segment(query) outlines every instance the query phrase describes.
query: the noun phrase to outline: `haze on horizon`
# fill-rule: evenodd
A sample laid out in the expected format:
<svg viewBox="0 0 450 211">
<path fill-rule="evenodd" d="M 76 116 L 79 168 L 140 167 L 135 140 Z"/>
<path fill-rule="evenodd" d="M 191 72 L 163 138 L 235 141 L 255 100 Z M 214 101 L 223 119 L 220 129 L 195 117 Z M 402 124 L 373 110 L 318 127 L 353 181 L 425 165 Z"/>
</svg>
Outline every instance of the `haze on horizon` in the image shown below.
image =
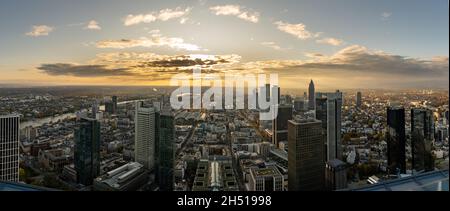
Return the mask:
<svg viewBox="0 0 450 211">
<path fill-rule="evenodd" d="M 49 0 L 20 1 L 7 0 L 0 3 L 0 26 L 2 30 L 0 41 L 0 84 L 35 85 L 77 85 L 166 86 L 173 75 L 180 73 L 190 73 L 194 67 L 201 66 L 204 72 L 222 74 L 279 73 L 281 88 L 304 88 L 312 78 L 325 90 L 363 88 L 369 89 L 430 88 L 449 88 L 449 35 L 448 20 L 449 16 L 448 1 L 438 0 L 431 2 L 420 0 L 379 1 L 363 0 L 330 1 L 326 0 L 252 0 L 242 1 L 220 0 L 181 0 L 159 1 L 129 0 L 92 1 Z"/>
</svg>

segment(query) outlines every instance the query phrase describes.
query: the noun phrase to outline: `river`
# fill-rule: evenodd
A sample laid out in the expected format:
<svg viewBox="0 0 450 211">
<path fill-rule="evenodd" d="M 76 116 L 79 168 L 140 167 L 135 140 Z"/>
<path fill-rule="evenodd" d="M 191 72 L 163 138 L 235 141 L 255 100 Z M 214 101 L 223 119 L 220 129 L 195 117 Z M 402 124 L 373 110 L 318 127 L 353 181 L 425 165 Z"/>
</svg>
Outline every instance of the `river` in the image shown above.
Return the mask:
<svg viewBox="0 0 450 211">
<path fill-rule="evenodd" d="M 51 117 L 43 118 L 32 120 L 25 122 L 20 123 L 20 128 L 23 129 L 30 126 L 34 127 L 38 127 L 48 123 L 61 121 L 70 118 L 74 118 L 76 117 L 76 113 L 67 113 L 55 117 Z M 142 100 L 132 100 L 134 101 L 130 101 L 118 102 L 118 105 L 122 105 L 136 102 Z M 99 110 L 104 111 L 105 107 L 104 105 L 103 105 L 99 107 Z M 82 110 L 80 111 L 82 112 L 89 111 L 86 109 Z"/>
</svg>

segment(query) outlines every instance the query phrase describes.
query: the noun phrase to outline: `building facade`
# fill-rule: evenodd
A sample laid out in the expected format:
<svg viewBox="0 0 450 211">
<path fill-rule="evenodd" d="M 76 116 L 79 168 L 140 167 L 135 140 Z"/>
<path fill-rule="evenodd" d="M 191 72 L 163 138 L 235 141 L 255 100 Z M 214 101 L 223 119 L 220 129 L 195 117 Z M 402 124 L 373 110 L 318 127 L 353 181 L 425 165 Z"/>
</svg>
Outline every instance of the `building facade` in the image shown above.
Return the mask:
<svg viewBox="0 0 450 211">
<path fill-rule="evenodd" d="M 406 151 L 405 146 L 406 142 L 405 127 L 405 108 L 396 106 L 392 106 L 387 108 L 387 123 L 386 140 L 388 147 L 387 151 L 388 163 L 388 167 L 391 174 L 401 173 L 406 173 Z"/>
<path fill-rule="evenodd" d="M 75 140 L 74 161 L 75 169 L 77 173 L 77 182 L 84 185 L 88 186 L 93 184 L 93 181 L 100 173 L 100 123 L 94 119 L 86 118 L 82 118 L 79 123 L 78 127 L 75 131 Z"/>
<path fill-rule="evenodd" d="M 159 112 L 156 108 L 152 106 L 146 106 L 145 108 L 143 102 L 136 102 L 135 127 L 135 161 L 142 164 L 146 169 L 151 171 L 154 170 L 155 164 L 156 141 L 159 139 L 159 130 L 158 132 L 159 124 Z"/>
<path fill-rule="evenodd" d="M 19 148 L 20 126 L 20 115 L 0 115 L 0 181 L 19 182 Z"/>
<path fill-rule="evenodd" d="M 315 119 L 296 119 L 289 121 L 288 136 L 288 179 L 289 177 L 288 186 L 289 191 L 315 191 L 324 189 L 325 164 L 324 155 L 323 138 L 321 122 Z"/>
<path fill-rule="evenodd" d="M 174 116 L 169 110 L 161 112 L 160 119 L 160 130 L 159 140 L 156 147 L 157 151 L 157 180 L 159 184 L 159 189 L 162 191 L 172 191 L 174 184 L 174 176 L 173 174 L 174 170 L 175 148 L 175 131 Z"/>
<path fill-rule="evenodd" d="M 433 112 L 428 109 L 416 109 L 411 109 L 411 137 L 412 159 L 412 166 L 414 170 L 419 171 L 430 171 L 434 170 L 434 161 L 432 153 L 432 145 L 434 141 L 434 121 Z"/>
</svg>

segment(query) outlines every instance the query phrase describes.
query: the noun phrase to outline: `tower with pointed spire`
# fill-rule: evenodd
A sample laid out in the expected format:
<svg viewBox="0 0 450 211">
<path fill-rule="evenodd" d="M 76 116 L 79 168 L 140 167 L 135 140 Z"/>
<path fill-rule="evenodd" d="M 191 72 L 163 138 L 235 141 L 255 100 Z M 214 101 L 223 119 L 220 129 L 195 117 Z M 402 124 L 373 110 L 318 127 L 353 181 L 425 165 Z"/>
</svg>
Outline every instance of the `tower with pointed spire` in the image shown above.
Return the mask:
<svg viewBox="0 0 450 211">
<path fill-rule="evenodd" d="M 311 78 L 311 81 L 309 85 L 309 97 L 308 95 L 309 99 L 308 108 L 310 110 L 314 110 L 315 108 L 315 86 L 313 81 Z"/>
</svg>

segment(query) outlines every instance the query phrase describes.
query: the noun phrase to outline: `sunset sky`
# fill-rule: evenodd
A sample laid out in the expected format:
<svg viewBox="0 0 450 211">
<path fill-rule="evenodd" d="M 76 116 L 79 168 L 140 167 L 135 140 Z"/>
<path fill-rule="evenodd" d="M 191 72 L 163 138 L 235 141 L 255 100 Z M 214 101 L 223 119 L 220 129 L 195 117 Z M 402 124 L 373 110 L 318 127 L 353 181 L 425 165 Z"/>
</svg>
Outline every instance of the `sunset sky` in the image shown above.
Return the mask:
<svg viewBox="0 0 450 211">
<path fill-rule="evenodd" d="M 0 84 L 51 85 L 168 85 L 168 81 L 175 73 L 186 73 L 198 64 L 210 73 L 279 73 L 281 87 L 292 88 L 305 88 L 310 79 L 314 79 L 317 86 L 327 89 L 370 88 L 448 88 L 449 64 L 449 13 L 448 0 L 376 0 L 243 0 L 239 1 L 219 0 L 169 0 L 165 1 L 139 0 L 38 0 L 30 1 L 2 0 L 0 4 Z"/>
</svg>

